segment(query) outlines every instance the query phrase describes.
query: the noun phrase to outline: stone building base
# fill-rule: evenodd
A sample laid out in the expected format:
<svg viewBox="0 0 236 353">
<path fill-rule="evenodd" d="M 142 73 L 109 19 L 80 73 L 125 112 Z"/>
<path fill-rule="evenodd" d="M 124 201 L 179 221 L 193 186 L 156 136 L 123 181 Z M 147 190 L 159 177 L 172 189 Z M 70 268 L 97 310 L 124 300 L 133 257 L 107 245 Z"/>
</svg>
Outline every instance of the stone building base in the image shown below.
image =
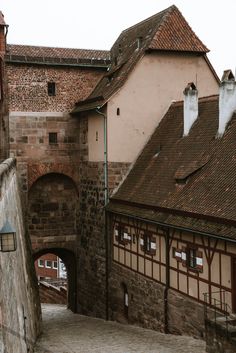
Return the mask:
<svg viewBox="0 0 236 353">
<path fill-rule="evenodd" d="M 166 309 L 164 298 L 165 286 L 113 262 L 109 282 L 109 297 L 110 319 L 125 323 L 125 322 L 147 328 L 159 331 L 182 335 L 182 334 L 202 338 L 205 330 L 204 323 L 204 311 L 203 306 L 190 298 L 169 288 L 168 293 L 168 299 Z M 125 303 L 125 293 L 128 293 L 128 309 Z M 165 317 L 165 308 L 167 313 Z"/>
</svg>

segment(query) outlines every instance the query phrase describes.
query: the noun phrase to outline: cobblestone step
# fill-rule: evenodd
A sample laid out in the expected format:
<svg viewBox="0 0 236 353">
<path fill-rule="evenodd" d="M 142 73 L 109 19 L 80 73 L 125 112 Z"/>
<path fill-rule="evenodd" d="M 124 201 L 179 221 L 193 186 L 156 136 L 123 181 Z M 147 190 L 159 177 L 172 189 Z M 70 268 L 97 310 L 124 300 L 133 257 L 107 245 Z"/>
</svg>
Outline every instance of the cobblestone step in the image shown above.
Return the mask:
<svg viewBox="0 0 236 353">
<path fill-rule="evenodd" d="M 154 331 L 128 325 L 124 325 L 109 321 L 74 314 L 61 305 L 57 305 L 43 304 L 43 334 L 39 340 L 36 348 L 35 353 L 205 353 L 205 343 L 204 341 L 185 336 L 167 335 Z"/>
</svg>

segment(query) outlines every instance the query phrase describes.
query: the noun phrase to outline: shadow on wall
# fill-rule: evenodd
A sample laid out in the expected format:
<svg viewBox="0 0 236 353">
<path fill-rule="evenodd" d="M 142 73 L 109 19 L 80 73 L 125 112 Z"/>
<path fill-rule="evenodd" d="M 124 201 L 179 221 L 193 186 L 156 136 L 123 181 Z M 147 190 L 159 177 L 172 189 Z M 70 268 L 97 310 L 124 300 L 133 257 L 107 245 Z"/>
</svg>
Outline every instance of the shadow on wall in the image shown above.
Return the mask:
<svg viewBox="0 0 236 353">
<path fill-rule="evenodd" d="M 7 220 L 16 231 L 16 238 L 17 246 L 16 251 L 12 252 L 0 253 L 0 276 L 1 280 L 0 287 L 0 305 L 2 312 L 2 326 L 4 353 L 20 353 L 33 352 L 33 347 L 41 328 L 41 314 L 38 290 L 33 264 L 29 239 L 25 229 L 22 213 L 22 209 L 17 178 L 16 164 L 14 159 L 9 159 L 0 164 L 0 178 L 1 182 L 0 187 L 0 230 Z"/>
</svg>

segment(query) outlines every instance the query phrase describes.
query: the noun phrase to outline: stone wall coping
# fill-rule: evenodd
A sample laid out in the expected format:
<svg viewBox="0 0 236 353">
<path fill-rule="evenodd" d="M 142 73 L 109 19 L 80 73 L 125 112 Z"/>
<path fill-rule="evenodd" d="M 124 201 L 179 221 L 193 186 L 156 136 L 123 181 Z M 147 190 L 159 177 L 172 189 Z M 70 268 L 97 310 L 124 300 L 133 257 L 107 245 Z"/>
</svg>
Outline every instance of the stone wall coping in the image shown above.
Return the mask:
<svg viewBox="0 0 236 353">
<path fill-rule="evenodd" d="M 50 112 L 46 111 L 44 112 L 40 112 L 22 111 L 11 111 L 9 114 L 10 119 L 12 117 L 67 117 L 69 113 L 67 112 Z"/>
<path fill-rule="evenodd" d="M 0 199 L 1 199 L 4 193 L 5 188 L 6 188 L 5 186 L 8 182 L 10 178 L 10 173 L 14 171 L 16 167 L 16 159 L 14 158 L 9 158 L 5 160 L 3 160 L 0 164 Z"/>
</svg>

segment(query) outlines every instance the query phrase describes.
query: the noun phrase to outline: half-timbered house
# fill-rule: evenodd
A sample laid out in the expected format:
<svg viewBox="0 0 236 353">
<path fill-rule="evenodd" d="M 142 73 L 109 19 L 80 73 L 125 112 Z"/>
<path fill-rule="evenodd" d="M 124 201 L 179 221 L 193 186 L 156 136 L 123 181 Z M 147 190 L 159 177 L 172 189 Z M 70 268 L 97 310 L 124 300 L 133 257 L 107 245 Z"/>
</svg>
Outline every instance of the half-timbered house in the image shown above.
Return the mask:
<svg viewBox="0 0 236 353">
<path fill-rule="evenodd" d="M 107 209 L 109 220 L 112 256 L 109 285 L 111 317 L 118 320 L 126 320 L 147 327 L 178 333 L 186 333 L 200 336 L 204 335 L 204 325 L 203 304 L 222 311 L 236 312 L 236 191 L 235 187 L 236 161 L 235 143 L 236 139 L 236 84 L 232 71 L 226 71 L 222 79 L 219 95 L 198 99 L 198 91 L 193 83 L 188 84 L 184 92 L 184 100 L 172 103 L 169 109 L 135 163 L 126 179 L 111 199 Z"/>
</svg>

